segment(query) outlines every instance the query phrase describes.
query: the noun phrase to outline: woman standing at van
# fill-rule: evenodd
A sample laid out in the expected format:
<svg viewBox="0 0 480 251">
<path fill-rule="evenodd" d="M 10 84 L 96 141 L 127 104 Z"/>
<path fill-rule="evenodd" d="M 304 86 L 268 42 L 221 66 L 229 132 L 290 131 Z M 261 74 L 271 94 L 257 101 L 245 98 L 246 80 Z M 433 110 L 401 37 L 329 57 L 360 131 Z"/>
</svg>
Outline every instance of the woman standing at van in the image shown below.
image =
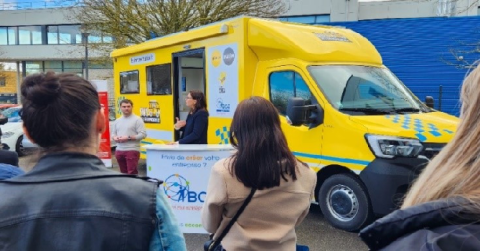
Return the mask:
<svg viewBox="0 0 480 251">
<path fill-rule="evenodd" d="M 176 144 L 207 144 L 208 120 L 209 115 L 207 110 L 207 106 L 205 97 L 203 93 L 199 91 L 190 91 L 187 96 L 185 102 L 186 102 L 186 106 L 190 108 L 190 111 L 187 117 L 186 121 L 180 120 L 176 118 L 177 121 L 175 125 L 175 129 L 181 131 L 183 133 L 180 139 Z"/>
<path fill-rule="evenodd" d="M 215 233 L 213 239 L 217 240 L 219 236 L 239 209 L 253 188 L 257 189 L 248 205 L 221 242 L 224 249 L 229 250 L 296 250 L 296 238 L 295 227 L 301 223 L 309 211 L 310 204 L 316 182 L 316 173 L 307 166 L 298 161 L 290 151 L 285 137 L 281 129 L 279 116 L 277 110 L 272 103 L 261 97 L 253 97 L 241 102 L 235 111 L 230 130 L 231 134 L 230 139 L 232 144 L 237 150 L 232 157 L 218 161 L 212 168 L 202 213 L 202 222 L 205 229 L 211 233 Z"/>
<path fill-rule="evenodd" d="M 480 250 L 480 119 L 480 67 L 478 67 L 465 79 L 461 93 L 462 106 L 459 125 L 454 137 L 426 167 L 408 193 L 400 210 L 394 212 L 375 222 L 361 231 L 360 236 L 372 250 Z"/>
</svg>

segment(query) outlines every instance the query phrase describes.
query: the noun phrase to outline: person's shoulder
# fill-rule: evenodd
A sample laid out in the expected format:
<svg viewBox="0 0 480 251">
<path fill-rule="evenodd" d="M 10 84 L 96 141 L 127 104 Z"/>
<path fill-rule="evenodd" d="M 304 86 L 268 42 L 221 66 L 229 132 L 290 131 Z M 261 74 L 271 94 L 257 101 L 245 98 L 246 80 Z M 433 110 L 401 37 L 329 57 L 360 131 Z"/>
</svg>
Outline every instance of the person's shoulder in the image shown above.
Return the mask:
<svg viewBox="0 0 480 251">
<path fill-rule="evenodd" d="M 132 112 L 131 117 L 132 119 L 137 120 L 142 120 L 143 121 L 141 117 L 133 113 Z"/>
<path fill-rule="evenodd" d="M 207 110 L 203 109 L 200 110 L 197 111 L 197 113 L 196 111 L 194 115 L 197 116 L 209 116 L 209 114 Z"/>
<path fill-rule="evenodd" d="M 8 179 L 24 174 L 24 171 L 21 169 L 15 166 L 7 164 L 0 163 L 0 180 Z"/>
<path fill-rule="evenodd" d="M 214 164 L 212 168 L 214 171 L 215 172 L 219 173 L 223 175 L 225 174 L 229 174 L 231 158 L 222 158 Z"/>
<path fill-rule="evenodd" d="M 297 169 L 304 175 L 311 176 L 311 177 L 315 176 L 316 178 L 316 172 L 311 168 L 310 167 L 307 163 L 302 162 L 298 160 L 297 161 Z"/>
<path fill-rule="evenodd" d="M 452 225 L 433 228 L 420 229 L 414 232 L 405 235 L 397 239 L 386 246 L 382 250 L 392 251 L 395 250 L 437 250 L 441 251 L 445 250 L 459 250 L 458 244 L 461 243 L 461 250 L 480 250 L 480 225 L 473 224 L 471 225 Z"/>
</svg>

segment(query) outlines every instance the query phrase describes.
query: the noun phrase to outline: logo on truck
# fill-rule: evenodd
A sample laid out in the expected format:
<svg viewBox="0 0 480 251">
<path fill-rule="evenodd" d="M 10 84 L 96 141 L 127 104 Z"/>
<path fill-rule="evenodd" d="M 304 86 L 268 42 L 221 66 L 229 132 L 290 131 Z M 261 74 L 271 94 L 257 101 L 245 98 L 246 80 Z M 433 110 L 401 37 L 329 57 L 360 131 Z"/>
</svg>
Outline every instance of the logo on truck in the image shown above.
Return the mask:
<svg viewBox="0 0 480 251">
<path fill-rule="evenodd" d="M 230 112 L 230 104 L 224 103 L 222 99 L 220 98 L 218 99 L 217 100 L 217 107 L 216 111 L 221 113 L 223 112 L 227 113 Z"/>
<path fill-rule="evenodd" d="M 223 60 L 225 64 L 229 66 L 230 65 L 234 62 L 235 58 L 235 53 L 233 49 L 229 47 L 225 49 L 223 53 Z"/>
<path fill-rule="evenodd" d="M 219 89 L 219 93 L 226 93 L 225 86 L 224 86 L 227 76 L 226 72 L 222 72 L 221 71 L 220 76 L 218 80 L 220 81 Z"/>
<path fill-rule="evenodd" d="M 213 50 L 211 61 L 212 59 L 212 64 L 214 67 L 218 67 L 221 63 L 221 59 L 222 57 L 220 51 L 216 50 L 214 52 Z"/>
</svg>

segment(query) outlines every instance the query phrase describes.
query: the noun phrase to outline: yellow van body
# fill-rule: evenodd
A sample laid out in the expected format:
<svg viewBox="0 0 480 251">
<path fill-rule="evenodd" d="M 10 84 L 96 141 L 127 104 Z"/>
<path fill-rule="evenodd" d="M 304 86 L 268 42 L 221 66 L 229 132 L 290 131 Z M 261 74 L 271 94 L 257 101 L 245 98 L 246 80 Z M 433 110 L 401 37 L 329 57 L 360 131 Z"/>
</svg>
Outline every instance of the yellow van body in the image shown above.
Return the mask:
<svg viewBox="0 0 480 251">
<path fill-rule="evenodd" d="M 319 174 L 315 198 L 329 222 L 336 227 L 351 231 L 358 229 L 372 220 L 374 215 L 383 215 L 395 209 L 411 181 L 421 169 L 454 135 L 459 118 L 425 107 L 383 64 L 380 54 L 367 39 L 351 30 L 337 27 L 302 25 L 248 17 L 239 17 L 190 30 L 150 40 L 140 44 L 116 50 L 111 53 L 114 63 L 115 93 L 117 104 L 123 99 L 133 100 L 134 112 L 145 120 L 148 135 L 142 145 L 177 141 L 179 136 L 173 127 L 176 117 L 184 118 L 187 112 L 184 99 L 190 89 L 199 89 L 205 92 L 209 113 L 208 144 L 228 144 L 230 123 L 237 103 L 252 96 L 261 96 L 270 100 L 279 108 L 282 126 L 290 148 L 298 158 L 307 163 Z M 321 112 L 316 114 L 322 118 L 314 125 L 307 123 L 294 126 L 286 115 L 290 97 L 308 96 Z M 371 104 L 403 105 L 404 100 L 416 105 L 398 112 L 387 110 L 373 110 Z M 349 82 L 355 78 L 355 83 L 346 84 L 343 91 L 335 91 L 339 83 Z M 341 97 L 342 101 L 348 95 L 351 101 L 342 103 L 333 97 Z M 359 108 L 347 107 L 346 103 L 366 105 Z M 294 91 L 283 91 L 292 84 Z M 356 72 L 347 79 L 349 71 Z M 121 114 L 118 106 L 117 117 Z"/>
</svg>

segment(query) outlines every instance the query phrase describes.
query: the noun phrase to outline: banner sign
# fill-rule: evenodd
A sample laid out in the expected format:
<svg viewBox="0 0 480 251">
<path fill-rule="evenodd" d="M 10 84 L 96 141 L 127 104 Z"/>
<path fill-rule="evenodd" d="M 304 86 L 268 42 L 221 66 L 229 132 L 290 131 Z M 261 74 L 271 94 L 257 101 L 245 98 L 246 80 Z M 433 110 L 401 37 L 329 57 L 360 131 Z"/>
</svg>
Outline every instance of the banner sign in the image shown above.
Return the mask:
<svg viewBox="0 0 480 251">
<path fill-rule="evenodd" d="M 201 218 L 201 211 L 205 199 L 211 168 L 216 162 L 223 158 L 229 157 L 233 148 L 229 145 L 218 145 L 217 149 L 212 150 L 211 145 L 182 145 L 178 146 L 156 145 L 146 146 L 147 152 L 147 176 L 158 179 L 163 181 L 161 188 L 165 194 L 172 208 L 181 229 L 183 233 L 207 233 L 202 225 Z"/>
</svg>

